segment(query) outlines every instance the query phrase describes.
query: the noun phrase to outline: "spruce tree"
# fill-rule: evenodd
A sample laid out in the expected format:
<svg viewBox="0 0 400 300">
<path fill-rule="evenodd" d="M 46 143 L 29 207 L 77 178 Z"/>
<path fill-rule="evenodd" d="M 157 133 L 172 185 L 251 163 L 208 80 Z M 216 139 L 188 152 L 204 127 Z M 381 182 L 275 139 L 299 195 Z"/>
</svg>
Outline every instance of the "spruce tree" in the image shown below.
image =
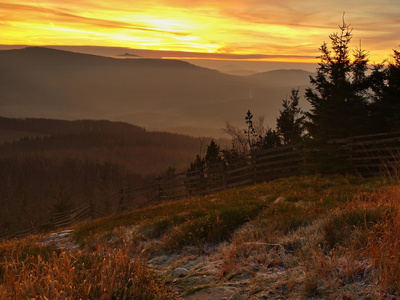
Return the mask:
<svg viewBox="0 0 400 300">
<path fill-rule="evenodd" d="M 278 132 L 277 131 L 270 128 L 269 127 L 264 137 L 260 137 L 258 143 L 257 142 L 258 149 L 266 149 L 278 147 L 283 145 L 282 144 L 281 139 Z"/>
<path fill-rule="evenodd" d="M 307 118 L 305 125 L 309 135 L 316 142 L 323 143 L 330 139 L 346 137 L 365 133 L 367 129 L 365 125 L 368 119 L 367 100 L 364 93 L 367 88 L 364 84 L 366 66 L 368 59 L 364 51 L 360 50 L 355 52 L 355 59 L 351 63 L 349 43 L 352 37 L 352 31 L 348 25 L 343 21 L 343 25 L 339 27 L 341 32 L 331 34 L 329 37 L 331 41 L 331 51 L 326 42 L 320 47 L 321 55 L 316 77 L 310 77 L 310 82 L 315 88 L 308 88 L 305 95 L 311 106 L 310 112 L 305 113 Z"/>
<path fill-rule="evenodd" d="M 257 136 L 256 130 L 255 130 L 253 122 L 253 115 L 249 109 L 248 111 L 245 118 L 247 126 L 247 128 L 244 132 L 247 138 L 247 141 L 250 151 L 252 151 L 256 142 L 254 141 Z"/>
<path fill-rule="evenodd" d="M 221 156 L 222 152 L 220 146 L 213 140 L 211 140 L 210 145 L 207 146 L 207 149 L 205 157 L 205 165 L 208 167 L 212 166 L 216 164 L 219 164 L 223 162 L 222 155 Z"/>
<path fill-rule="evenodd" d="M 198 171 L 204 171 L 205 165 L 205 160 L 198 155 L 196 155 L 196 157 L 194 161 L 190 163 L 190 165 L 187 171 L 187 172 Z"/>
<path fill-rule="evenodd" d="M 396 131 L 400 130 L 400 52 L 395 50 L 394 51 L 393 56 L 391 61 L 387 61 L 387 65 L 383 63 L 375 66 L 370 78 L 371 78 L 371 88 L 374 94 L 373 101 L 371 104 L 371 117 L 374 124 L 373 130 L 376 132 L 381 132 Z"/>
<path fill-rule="evenodd" d="M 282 105 L 284 109 L 280 111 L 280 115 L 277 119 L 277 132 L 280 137 L 284 146 L 285 145 L 301 142 L 302 134 L 304 130 L 303 125 L 304 117 L 303 113 L 299 107 L 299 89 L 292 89 L 291 94 L 289 99 L 284 99 Z"/>
</svg>

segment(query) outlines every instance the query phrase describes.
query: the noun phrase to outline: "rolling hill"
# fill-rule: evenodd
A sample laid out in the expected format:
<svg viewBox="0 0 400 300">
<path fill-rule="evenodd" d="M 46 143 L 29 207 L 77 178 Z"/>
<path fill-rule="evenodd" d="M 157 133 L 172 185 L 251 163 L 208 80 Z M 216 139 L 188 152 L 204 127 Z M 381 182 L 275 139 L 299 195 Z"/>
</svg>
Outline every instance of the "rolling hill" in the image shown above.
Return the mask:
<svg viewBox="0 0 400 300">
<path fill-rule="evenodd" d="M 98 162 L 110 162 L 125 168 L 129 171 L 142 175 L 157 175 L 170 167 L 174 167 L 180 170 L 186 169 L 189 163 L 200 151 L 200 142 L 198 138 L 177 134 L 162 132 L 151 132 L 137 126 L 123 122 L 114 122 L 103 120 L 80 120 L 72 121 L 51 119 L 27 118 L 21 119 L 0 117 L 0 131 L 2 135 L 0 141 L 0 159 L 21 158 L 28 156 L 43 155 L 51 158 L 75 159 Z M 202 143 L 209 143 L 210 139 L 204 139 Z"/>
<path fill-rule="evenodd" d="M 269 126 L 275 126 L 275 120 L 283 99 L 289 94 L 291 88 L 302 87 L 306 79 L 286 75 L 293 74 L 292 70 L 280 70 L 280 85 L 271 85 L 271 81 L 261 78 L 267 74 L 248 76 L 236 76 L 225 74 L 215 70 L 199 67 L 183 61 L 139 58 L 119 59 L 38 47 L 29 47 L 24 49 L 0 51 L 0 86 L 2 93 L 0 104 L 1 115 L 8 117 L 31 117 L 69 119 L 104 119 L 127 122 L 151 129 L 162 130 L 205 136 L 220 136 L 225 122 L 242 125 L 245 112 L 249 109 L 256 115 L 264 115 Z M 308 79 L 308 74 L 304 72 L 304 77 Z"/>
<path fill-rule="evenodd" d="M 313 75 L 313 73 L 303 70 L 294 69 L 292 70 L 285 70 L 279 69 L 281 70 L 276 70 L 254 74 L 247 77 L 250 82 L 256 82 L 261 85 L 268 85 L 272 87 L 283 87 L 288 86 L 288 83 L 293 86 L 293 84 L 297 84 L 299 86 L 304 86 L 309 84 L 309 76 Z"/>
</svg>

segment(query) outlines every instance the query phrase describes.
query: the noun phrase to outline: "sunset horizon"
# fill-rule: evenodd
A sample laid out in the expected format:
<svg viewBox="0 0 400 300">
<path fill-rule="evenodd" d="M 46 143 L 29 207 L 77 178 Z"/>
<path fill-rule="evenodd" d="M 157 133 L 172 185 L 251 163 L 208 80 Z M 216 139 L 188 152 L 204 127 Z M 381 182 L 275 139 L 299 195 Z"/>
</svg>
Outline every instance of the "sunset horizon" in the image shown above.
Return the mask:
<svg viewBox="0 0 400 300">
<path fill-rule="evenodd" d="M 130 5 L 122 0 L 117 1 L 111 6 L 104 2 L 88 2 L 61 1 L 55 4 L 50 1 L 38 1 L 19 0 L 12 2 L 0 3 L 0 12 L 3 16 L 0 25 L 0 37 L 2 48 L 15 45 L 69 47 L 119 47 L 147 51 L 156 51 L 167 54 L 159 58 L 174 58 L 188 60 L 226 60 L 297 63 L 318 63 L 319 48 L 323 42 L 329 43 L 329 35 L 338 31 L 344 14 L 345 20 L 354 30 L 351 46 L 354 50 L 359 47 L 368 51 L 371 63 L 379 63 L 388 58 L 400 43 L 398 39 L 400 28 L 396 15 L 398 10 L 393 0 L 385 1 L 385 5 L 377 1 L 367 1 L 361 6 L 354 1 L 348 1 L 342 5 L 332 1 L 299 3 L 294 1 L 269 1 L 265 2 L 255 1 L 231 0 L 220 3 L 214 3 L 210 1 L 180 2 L 169 0 L 159 0 L 144 4 Z"/>
</svg>

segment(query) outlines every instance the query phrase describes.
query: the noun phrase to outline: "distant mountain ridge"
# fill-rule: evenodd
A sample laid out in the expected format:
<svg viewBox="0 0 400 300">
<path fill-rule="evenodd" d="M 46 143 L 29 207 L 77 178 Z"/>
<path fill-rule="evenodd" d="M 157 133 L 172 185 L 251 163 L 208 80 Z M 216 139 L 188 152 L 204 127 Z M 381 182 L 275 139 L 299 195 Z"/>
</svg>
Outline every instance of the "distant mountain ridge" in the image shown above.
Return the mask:
<svg viewBox="0 0 400 300">
<path fill-rule="evenodd" d="M 232 75 L 243 76 L 253 75 L 259 72 L 253 70 L 241 68 L 241 67 L 235 64 L 229 64 L 221 67 L 219 69 L 221 72 Z"/>
<path fill-rule="evenodd" d="M 136 58 L 132 59 L 122 59 L 37 47 L 29 47 L 24 49 L 0 51 L 0 87 L 2 91 L 2 98 L 0 102 L 1 115 L 8 117 L 29 117 L 67 119 L 104 119 L 127 122 L 150 129 L 171 131 L 190 134 L 189 128 L 198 128 L 197 135 L 208 136 L 220 136 L 226 121 L 242 125 L 245 112 L 250 109 L 257 115 L 264 115 L 269 126 L 273 126 L 283 100 L 292 87 L 301 87 L 305 81 L 301 76 L 308 78 L 308 74 L 304 73 L 294 76 L 289 76 L 290 71 L 284 76 L 269 76 L 270 72 L 248 76 L 236 76 L 224 74 L 219 71 L 196 66 L 187 62 L 175 60 Z M 282 82 L 271 85 L 271 77 L 280 78 Z M 295 81 L 290 83 L 287 78 L 291 78 Z"/>
<path fill-rule="evenodd" d="M 309 77 L 314 75 L 314 73 L 303 70 L 297 69 L 292 69 L 288 70 L 284 69 L 279 69 L 281 70 L 276 70 L 249 75 L 247 78 L 253 81 L 261 83 L 263 82 L 269 85 L 274 86 L 285 86 L 289 82 L 297 83 L 300 86 L 309 84 Z"/>
<path fill-rule="evenodd" d="M 138 55 L 129 53 L 126 53 L 122 54 L 118 55 L 118 56 L 123 57 L 140 57 Z"/>
<path fill-rule="evenodd" d="M 55 65 L 60 67 L 65 66 L 71 66 L 67 64 L 80 65 L 111 66 L 125 66 L 130 65 L 144 67 L 158 66 L 171 67 L 190 67 L 194 68 L 205 69 L 180 60 L 167 60 L 147 58 L 142 58 L 138 60 L 119 60 L 111 57 L 94 55 L 42 47 L 27 47 L 27 48 L 8 50 L 0 50 L 0 59 L 2 64 L 4 64 L 6 59 L 8 59 L 10 63 L 23 63 L 35 65 L 39 65 L 43 67 Z M 14 67 L 18 67 L 18 65 L 14 65 Z"/>
<path fill-rule="evenodd" d="M 122 132 L 132 134 L 140 134 L 145 132 L 144 129 L 134 125 L 122 122 L 113 122 L 106 120 L 77 120 L 73 121 L 39 118 L 25 118 L 21 119 L 17 118 L 6 118 L 0 116 L 0 128 L 4 130 L 14 130 L 34 133 L 43 134 L 59 135 L 62 134 L 75 134 L 91 132 L 97 132 L 117 134 Z"/>
</svg>

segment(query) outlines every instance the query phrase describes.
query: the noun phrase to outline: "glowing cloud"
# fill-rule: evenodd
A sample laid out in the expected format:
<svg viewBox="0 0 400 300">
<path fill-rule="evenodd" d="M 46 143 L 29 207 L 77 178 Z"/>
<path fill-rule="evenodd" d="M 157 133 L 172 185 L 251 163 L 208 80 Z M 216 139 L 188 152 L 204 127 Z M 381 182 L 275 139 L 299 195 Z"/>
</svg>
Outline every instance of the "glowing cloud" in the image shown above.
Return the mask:
<svg viewBox="0 0 400 300">
<path fill-rule="evenodd" d="M 361 2 L 354 0 L 301 1 L 289 0 L 227 0 L 221 1 L 199 0 L 154 0 L 135 3 L 124 0 L 107 1 L 103 0 L 93 1 L 61 0 L 57 1 L 41 0 L 17 0 L 0 3 L 0 37 L 2 44 L 116 46 L 144 49 L 182 51 L 200 53 L 215 53 L 214 58 L 218 58 L 217 53 L 249 55 L 255 54 L 270 55 L 259 59 L 271 59 L 287 61 L 314 61 L 322 42 L 328 40 L 328 35 L 336 30 L 344 11 L 346 11 L 346 19 L 354 28 L 355 48 L 361 38 L 364 49 L 370 50 L 371 60 L 379 62 L 390 54 L 399 44 L 400 24 L 398 17 L 400 10 L 397 0 L 384 0 L 386 1 L 370 0 Z"/>
</svg>

